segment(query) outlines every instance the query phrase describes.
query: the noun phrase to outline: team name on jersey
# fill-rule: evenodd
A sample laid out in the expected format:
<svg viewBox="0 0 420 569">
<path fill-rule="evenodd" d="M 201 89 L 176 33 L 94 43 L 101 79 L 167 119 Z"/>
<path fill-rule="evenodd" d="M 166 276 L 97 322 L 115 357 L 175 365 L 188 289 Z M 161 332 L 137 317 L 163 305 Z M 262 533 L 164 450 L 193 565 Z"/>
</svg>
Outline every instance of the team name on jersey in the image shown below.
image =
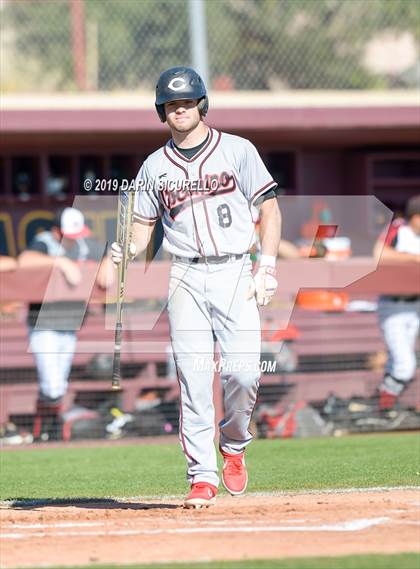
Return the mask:
<svg viewBox="0 0 420 569">
<path fill-rule="evenodd" d="M 225 171 L 220 174 L 207 174 L 203 178 L 195 179 L 163 180 L 159 181 L 160 198 L 162 202 L 170 212 L 172 218 L 179 214 L 182 209 L 193 203 L 232 192 L 236 189 L 236 181 L 234 176 Z"/>
</svg>

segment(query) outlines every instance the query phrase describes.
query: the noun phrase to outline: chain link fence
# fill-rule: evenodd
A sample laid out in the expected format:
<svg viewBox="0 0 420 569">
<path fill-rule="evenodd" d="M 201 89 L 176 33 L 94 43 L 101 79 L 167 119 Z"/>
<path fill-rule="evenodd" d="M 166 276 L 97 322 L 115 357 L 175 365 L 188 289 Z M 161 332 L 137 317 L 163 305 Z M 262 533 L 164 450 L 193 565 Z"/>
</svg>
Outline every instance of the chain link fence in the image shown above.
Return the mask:
<svg viewBox="0 0 420 569">
<path fill-rule="evenodd" d="M 210 88 L 214 90 L 282 90 L 305 89 L 325 90 L 350 89 L 411 89 L 419 86 L 419 57 L 420 13 L 416 0 L 203 0 L 206 32 L 205 45 L 208 63 Z M 152 90 L 160 71 L 170 66 L 194 64 L 194 56 L 190 38 L 190 0 L 3 0 L 0 5 L 1 29 L 1 88 L 3 92 L 97 91 L 129 91 Z"/>
</svg>

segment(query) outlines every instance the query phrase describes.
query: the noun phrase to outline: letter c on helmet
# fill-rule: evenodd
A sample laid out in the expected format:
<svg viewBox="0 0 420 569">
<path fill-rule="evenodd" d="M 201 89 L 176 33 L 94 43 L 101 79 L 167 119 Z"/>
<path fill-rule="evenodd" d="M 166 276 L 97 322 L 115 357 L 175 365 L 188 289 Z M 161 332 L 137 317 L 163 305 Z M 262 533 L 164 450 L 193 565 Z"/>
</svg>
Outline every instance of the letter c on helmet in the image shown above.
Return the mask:
<svg viewBox="0 0 420 569">
<path fill-rule="evenodd" d="M 184 78 L 177 77 L 173 79 L 172 79 L 168 85 L 168 88 L 174 91 L 180 91 L 186 88 L 186 82 Z"/>
</svg>

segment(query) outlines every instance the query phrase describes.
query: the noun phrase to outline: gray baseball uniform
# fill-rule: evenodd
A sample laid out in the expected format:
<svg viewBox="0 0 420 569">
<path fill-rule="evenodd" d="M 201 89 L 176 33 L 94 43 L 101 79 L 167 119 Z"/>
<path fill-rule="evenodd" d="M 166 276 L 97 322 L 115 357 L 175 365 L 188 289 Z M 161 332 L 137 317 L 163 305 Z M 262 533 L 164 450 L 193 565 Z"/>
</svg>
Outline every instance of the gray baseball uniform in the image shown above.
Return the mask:
<svg viewBox="0 0 420 569">
<path fill-rule="evenodd" d="M 220 446 L 228 453 L 240 453 L 252 439 L 248 429 L 258 390 L 260 349 L 260 320 L 255 298 L 246 300 L 246 294 L 252 278 L 252 266 L 248 252 L 255 240 L 254 224 L 259 214 L 254 202 L 276 186 L 254 146 L 246 139 L 209 129 L 209 135 L 205 144 L 191 159 L 187 159 L 174 145 L 172 140 L 146 159 L 136 179 L 137 194 L 134 210 L 134 220 L 148 225 L 162 217 L 164 232 L 163 248 L 172 254 L 174 260 L 170 275 L 168 307 L 172 345 L 181 392 L 180 419 L 180 439 L 188 464 L 187 478 L 191 483 L 206 482 L 217 486 L 219 481 L 214 443 L 214 411 L 212 389 L 214 374 L 214 341 L 218 341 L 221 354 L 220 372 L 224 391 L 225 416 L 220 425 Z"/>
</svg>

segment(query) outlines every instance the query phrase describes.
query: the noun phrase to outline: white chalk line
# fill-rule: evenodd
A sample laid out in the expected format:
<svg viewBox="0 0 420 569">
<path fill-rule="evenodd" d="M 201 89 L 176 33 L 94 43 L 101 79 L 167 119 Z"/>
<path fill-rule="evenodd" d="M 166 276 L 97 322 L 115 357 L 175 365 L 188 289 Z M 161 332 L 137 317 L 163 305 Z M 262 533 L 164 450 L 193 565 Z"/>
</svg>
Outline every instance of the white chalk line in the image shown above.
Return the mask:
<svg viewBox="0 0 420 569">
<path fill-rule="evenodd" d="M 100 498 L 79 498 L 16 500 L 0 500 L 0 509 L 6 509 L 16 507 L 34 507 L 46 505 L 53 507 L 59 507 L 65 505 L 70 505 L 77 507 L 78 505 L 101 504 L 111 501 L 110 507 L 115 506 L 115 502 L 127 503 L 132 502 L 144 502 L 156 500 L 160 503 L 166 500 L 182 500 L 186 495 L 177 494 L 175 495 L 150 495 L 126 497 L 112 496 L 108 496 Z M 365 494 L 370 493 L 402 491 L 416 491 L 420 493 L 420 486 L 406 485 L 405 486 L 363 487 L 358 487 L 331 489 L 307 489 L 301 490 L 249 492 L 241 496 L 234 496 L 233 501 L 239 501 L 254 497 L 286 497 L 312 495 L 327 495 L 360 493 Z M 222 494 L 218 499 L 232 500 L 232 497 Z M 410 502 L 414 505 L 418 502 Z M 145 510 L 149 508 L 145 504 Z"/>
<path fill-rule="evenodd" d="M 328 488 L 279 491 L 271 491 L 249 492 L 242 495 L 233 497 L 226 494 L 218 495 L 218 500 L 222 499 L 238 501 L 256 497 L 287 497 L 324 494 L 329 495 L 342 494 L 359 493 L 364 494 L 372 492 L 377 493 L 383 492 L 404 491 L 416 491 L 420 493 L 420 485 L 417 486 L 409 485 L 403 486 L 389 486 L 367 487 L 356 487 L 332 489 Z M 155 496 L 112 497 L 103 498 L 103 500 L 107 500 L 111 499 L 123 502 L 151 500 L 156 500 L 160 501 L 167 500 L 176 500 L 183 499 L 185 495 L 175 495 Z M 98 498 L 98 503 L 102 500 Z"/>
<path fill-rule="evenodd" d="M 243 527 L 199 527 L 193 528 L 189 527 L 156 529 L 144 530 L 134 530 L 89 531 L 81 532 L 76 531 L 62 532 L 58 532 L 10 533 L 3 533 L 0 537 L 4 540 L 19 540 L 35 538 L 80 537 L 106 537 L 119 536 L 179 534 L 230 533 L 269 533 L 292 532 L 348 532 L 361 531 L 390 521 L 389 517 L 379 517 L 381 518 L 361 519 L 352 520 L 335 524 L 327 524 L 300 526 L 287 525 L 283 526 Z"/>
<path fill-rule="evenodd" d="M 62 522 L 46 524 L 38 523 L 18 523 L 0 524 L 1 531 L 20 529 L 30 530 L 35 529 L 73 528 L 82 527 L 97 527 L 111 525 L 112 522 L 96 522 Z M 233 521 L 225 519 L 227 520 L 206 520 L 206 524 L 210 526 L 231 526 Z M 264 521 L 256 521 L 250 519 L 246 520 L 236 520 L 235 524 L 239 526 L 242 525 L 246 525 L 250 526 L 253 524 L 258 526 L 267 523 Z M 306 523 L 310 520 L 301 518 L 299 519 L 285 519 L 275 520 L 279 523 L 293 524 Z M 185 520 L 184 523 L 195 526 L 198 522 L 195 520 Z M 126 526 L 133 525 L 134 522 L 124 521 L 126 522 L 118 522 Z M 143 518 L 140 520 L 143 522 L 148 521 Z M 149 518 L 150 521 L 156 521 L 156 519 Z M 312 522 L 317 520 L 311 520 Z"/>
<path fill-rule="evenodd" d="M 359 493 L 364 494 L 372 492 L 377 493 L 383 492 L 404 491 L 418 491 L 420 494 L 420 486 L 407 485 L 405 486 L 367 487 L 363 488 L 357 487 L 333 489 L 315 489 L 301 490 L 282 492 L 255 492 L 246 494 L 237 498 L 243 498 L 247 496 L 256 497 L 285 497 L 289 496 L 312 495 L 324 494 L 331 495 L 340 494 Z"/>
<path fill-rule="evenodd" d="M 6 526 L 3 524 L 0 525 L 3 529 L 38 529 L 61 528 L 84 527 L 89 527 L 102 526 L 106 525 L 106 522 L 57 522 L 59 523 L 45 524 L 30 524 L 32 523 L 24 524 L 17 524 L 13 523 Z"/>
</svg>

